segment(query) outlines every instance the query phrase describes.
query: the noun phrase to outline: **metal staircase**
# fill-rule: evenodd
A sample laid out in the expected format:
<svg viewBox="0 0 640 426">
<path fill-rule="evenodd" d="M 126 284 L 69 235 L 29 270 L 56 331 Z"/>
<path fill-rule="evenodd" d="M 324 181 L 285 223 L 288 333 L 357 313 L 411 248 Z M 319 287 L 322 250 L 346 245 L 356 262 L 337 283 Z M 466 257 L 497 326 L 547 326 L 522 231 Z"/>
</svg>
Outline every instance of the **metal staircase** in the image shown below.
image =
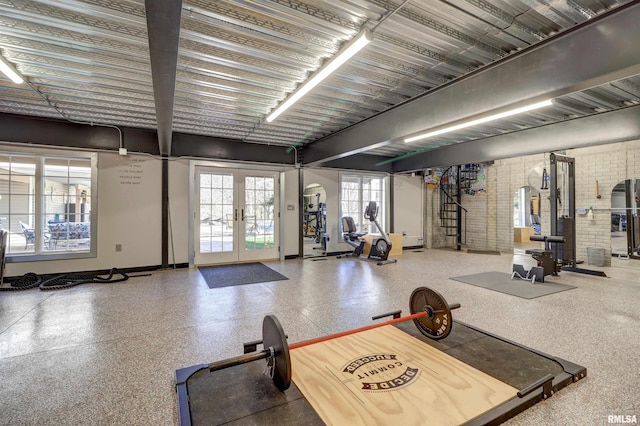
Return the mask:
<svg viewBox="0 0 640 426">
<path fill-rule="evenodd" d="M 466 244 L 466 224 L 467 210 L 461 204 L 461 198 L 463 191 L 470 188 L 472 182 L 476 181 L 479 166 L 475 164 L 468 164 L 464 166 L 459 165 L 450 167 L 445 170 L 440 180 L 440 209 L 439 211 L 441 227 L 446 229 L 446 236 L 451 237 L 456 237 L 456 250 L 461 250 L 462 245 Z"/>
</svg>

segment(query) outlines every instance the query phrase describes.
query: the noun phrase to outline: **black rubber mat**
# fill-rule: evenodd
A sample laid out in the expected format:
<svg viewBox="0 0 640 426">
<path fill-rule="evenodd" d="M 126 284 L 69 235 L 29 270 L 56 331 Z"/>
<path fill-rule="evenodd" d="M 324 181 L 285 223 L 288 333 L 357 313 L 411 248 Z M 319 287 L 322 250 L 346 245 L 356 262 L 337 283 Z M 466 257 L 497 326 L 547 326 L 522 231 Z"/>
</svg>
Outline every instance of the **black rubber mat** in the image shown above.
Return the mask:
<svg viewBox="0 0 640 426">
<path fill-rule="evenodd" d="M 563 366 L 549 358 L 545 358 L 534 352 L 491 336 L 456 322 L 453 323 L 452 331 L 447 338 L 440 340 L 434 340 L 422 335 L 412 321 L 395 324 L 400 329 L 424 342 L 473 367 L 517 389 L 521 389 L 525 387 L 548 374 L 557 375 L 563 371 Z"/>
<path fill-rule="evenodd" d="M 577 287 L 558 283 L 545 282 L 543 283 L 537 282 L 533 284 L 529 281 L 516 278 L 512 280 L 510 274 L 495 271 L 487 272 L 462 276 L 452 277 L 449 279 L 472 285 L 507 294 L 527 299 L 531 299 L 563 291 L 574 289 Z"/>
<path fill-rule="evenodd" d="M 240 425 L 324 425 L 322 421 L 294 384 L 283 393 L 278 390 L 271 379 L 263 374 L 265 362 L 257 361 L 210 373 L 207 369 L 194 374 L 187 382 L 192 425 Z"/>
<path fill-rule="evenodd" d="M 288 280 L 287 277 L 261 263 L 249 263 L 245 264 L 237 264 L 197 267 L 210 288 L 216 288 L 249 284 L 266 282 L 284 280 Z"/>
</svg>

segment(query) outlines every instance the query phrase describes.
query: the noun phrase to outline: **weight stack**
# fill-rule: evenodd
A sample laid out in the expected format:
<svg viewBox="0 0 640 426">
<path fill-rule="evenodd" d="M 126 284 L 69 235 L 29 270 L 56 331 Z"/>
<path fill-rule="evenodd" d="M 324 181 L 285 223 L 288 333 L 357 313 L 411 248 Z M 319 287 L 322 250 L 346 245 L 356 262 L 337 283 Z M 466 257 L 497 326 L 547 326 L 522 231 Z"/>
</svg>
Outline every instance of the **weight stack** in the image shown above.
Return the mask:
<svg viewBox="0 0 640 426">
<path fill-rule="evenodd" d="M 552 243 L 551 246 L 552 250 L 557 261 L 563 265 L 569 264 L 573 264 L 572 253 L 574 253 L 574 244 L 575 238 L 573 234 L 573 218 L 564 216 L 561 216 L 557 222 L 557 236 L 563 236 L 565 241 L 564 243 Z"/>
</svg>

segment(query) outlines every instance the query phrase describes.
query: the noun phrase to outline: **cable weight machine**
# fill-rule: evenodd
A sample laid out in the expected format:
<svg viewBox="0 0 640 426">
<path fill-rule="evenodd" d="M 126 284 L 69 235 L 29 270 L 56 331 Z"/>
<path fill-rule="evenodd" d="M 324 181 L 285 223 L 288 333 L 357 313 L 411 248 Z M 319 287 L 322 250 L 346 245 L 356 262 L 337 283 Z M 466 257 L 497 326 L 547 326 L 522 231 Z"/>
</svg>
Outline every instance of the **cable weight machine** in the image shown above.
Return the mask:
<svg viewBox="0 0 640 426">
<path fill-rule="evenodd" d="M 545 250 L 532 250 L 532 256 L 544 270 L 544 275 L 557 275 L 560 270 L 602 276 L 607 276 L 604 272 L 577 267 L 576 250 L 575 163 L 574 158 L 552 153 L 550 153 L 550 171 L 549 175 L 550 181 L 550 224 L 551 236 L 540 236 L 534 235 L 529 238 L 533 241 L 545 241 Z"/>
</svg>

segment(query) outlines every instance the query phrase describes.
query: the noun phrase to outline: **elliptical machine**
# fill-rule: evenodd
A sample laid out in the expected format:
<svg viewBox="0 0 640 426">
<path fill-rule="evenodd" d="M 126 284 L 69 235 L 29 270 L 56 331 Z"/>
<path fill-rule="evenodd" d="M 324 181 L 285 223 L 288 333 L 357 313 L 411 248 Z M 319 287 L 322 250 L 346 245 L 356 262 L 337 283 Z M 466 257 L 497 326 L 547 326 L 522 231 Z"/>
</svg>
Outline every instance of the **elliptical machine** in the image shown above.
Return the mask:
<svg viewBox="0 0 640 426">
<path fill-rule="evenodd" d="M 377 265 L 381 265 L 391 263 L 396 263 L 398 259 L 388 259 L 392 246 L 391 242 L 377 220 L 378 208 L 376 201 L 371 201 L 365 210 L 364 218 L 375 224 L 381 236 L 381 237 L 373 239 L 367 259 L 377 261 Z M 343 235 L 344 241 L 355 248 L 353 252 L 345 256 L 360 257 L 364 249 L 365 241 L 362 237 L 368 233 L 364 232 L 357 232 L 356 226 L 353 218 L 349 216 L 342 217 Z M 337 256 L 339 258 L 344 256 Z"/>
</svg>

